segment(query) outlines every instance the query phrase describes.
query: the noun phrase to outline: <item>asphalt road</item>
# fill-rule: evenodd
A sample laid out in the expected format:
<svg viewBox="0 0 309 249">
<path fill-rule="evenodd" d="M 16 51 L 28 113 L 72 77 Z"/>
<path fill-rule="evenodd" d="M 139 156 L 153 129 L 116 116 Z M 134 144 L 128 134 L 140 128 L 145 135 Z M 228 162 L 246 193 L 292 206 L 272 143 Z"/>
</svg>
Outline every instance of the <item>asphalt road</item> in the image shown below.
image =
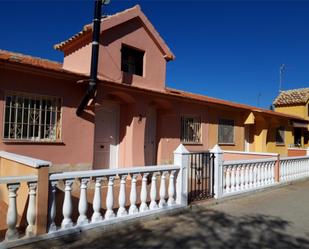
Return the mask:
<svg viewBox="0 0 309 249">
<path fill-rule="evenodd" d="M 45 249 L 118 248 L 183 248 L 250 249 L 280 249 L 309 248 L 309 180 L 253 194 L 249 196 L 223 201 L 216 205 L 212 205 L 200 203 L 179 213 L 146 220 L 134 222 L 110 231 L 106 231 L 102 229 L 95 229 L 79 234 L 36 243 L 18 248 L 31 249 Z"/>
</svg>

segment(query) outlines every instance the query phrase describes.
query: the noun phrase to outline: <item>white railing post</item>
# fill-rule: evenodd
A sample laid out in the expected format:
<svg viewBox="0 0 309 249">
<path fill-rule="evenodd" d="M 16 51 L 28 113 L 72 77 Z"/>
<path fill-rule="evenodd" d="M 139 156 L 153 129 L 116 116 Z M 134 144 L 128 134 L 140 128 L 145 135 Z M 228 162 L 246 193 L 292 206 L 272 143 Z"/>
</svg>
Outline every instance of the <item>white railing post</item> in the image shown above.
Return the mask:
<svg viewBox="0 0 309 249">
<path fill-rule="evenodd" d="M 120 187 L 118 200 L 119 204 L 119 208 L 117 212 L 117 217 L 119 217 L 127 215 L 127 211 L 125 207 L 126 199 L 126 189 L 125 191 L 126 185 L 126 181 L 127 175 L 120 175 Z"/>
<path fill-rule="evenodd" d="M 133 214 L 138 213 L 138 209 L 136 205 L 137 197 L 136 185 L 138 174 L 132 174 L 131 177 L 131 184 L 130 197 L 130 201 L 129 214 Z"/>
<path fill-rule="evenodd" d="M 142 178 L 142 183 L 140 196 L 141 202 L 140 208 L 140 212 L 143 212 L 149 210 L 149 209 L 146 202 L 147 202 L 147 178 L 149 174 L 150 173 L 143 173 Z"/>
<path fill-rule="evenodd" d="M 168 192 L 168 197 L 169 195 L 168 202 L 168 206 L 171 206 L 175 204 L 175 200 L 174 196 L 175 194 L 174 179 L 175 171 L 171 171 L 169 175 L 169 179 Z"/>
<path fill-rule="evenodd" d="M 166 202 L 165 198 L 166 196 L 166 176 L 167 172 L 163 172 L 161 173 L 160 190 L 160 196 L 159 207 L 161 208 L 166 206 L 167 205 Z"/>
<path fill-rule="evenodd" d="M 50 195 L 49 204 L 50 202 L 49 211 L 49 225 L 48 232 L 53 232 L 57 230 L 56 223 L 55 225 L 56 209 L 56 192 L 58 181 L 51 181 L 50 184 Z"/>
<path fill-rule="evenodd" d="M 87 217 L 87 210 L 88 206 L 87 197 L 87 187 L 89 180 L 89 178 L 81 178 L 80 181 L 80 197 L 78 206 L 79 216 L 77 222 L 78 225 L 84 225 L 89 223 L 89 221 Z"/>
<path fill-rule="evenodd" d="M 154 172 L 152 174 L 151 182 L 150 195 L 150 199 L 151 201 L 149 205 L 149 209 L 152 210 L 158 208 L 157 202 L 156 201 L 157 193 L 157 189 L 156 185 L 157 181 L 157 174 L 158 173 Z"/>
<path fill-rule="evenodd" d="M 7 217 L 7 226 L 8 228 L 5 235 L 5 240 L 8 240 L 6 241 L 17 239 L 19 236 L 18 232 L 16 228 L 17 220 L 17 211 L 16 202 L 17 192 L 20 186 L 19 182 L 14 184 L 7 184 L 8 192 L 9 192 L 8 196 L 9 200 L 8 206 Z"/>
<path fill-rule="evenodd" d="M 181 143 L 174 152 L 174 165 L 176 165 L 180 166 L 180 170 L 178 173 L 176 183 L 176 202 L 177 204 L 188 205 L 188 176 L 189 152 Z"/>
<path fill-rule="evenodd" d="M 103 179 L 102 177 L 96 177 L 95 180 L 95 190 L 93 200 L 93 211 L 94 211 L 92 215 L 91 222 L 93 223 L 98 222 L 102 220 L 103 220 L 103 218 L 100 211 L 101 209 L 101 183 Z"/>
<path fill-rule="evenodd" d="M 220 145 L 216 145 L 209 151 L 214 154 L 215 158 L 214 159 L 214 197 L 217 199 L 221 198 L 223 194 L 223 152 L 219 146 Z M 229 179 L 227 184 L 230 184 L 230 177 Z M 226 187 L 229 188 L 229 186 Z"/>
<path fill-rule="evenodd" d="M 106 210 L 107 208 L 105 215 L 105 219 L 109 219 L 115 217 L 115 214 L 113 210 L 113 205 L 114 199 L 113 192 L 114 182 L 115 176 L 109 176 L 108 179 L 108 187 L 106 199 Z"/>
<path fill-rule="evenodd" d="M 28 183 L 29 193 L 29 198 L 27 214 L 27 221 L 28 225 L 26 229 L 26 236 L 29 237 L 34 235 L 35 233 L 35 228 L 36 210 L 36 195 L 37 183 L 35 182 L 30 182 Z"/>
<path fill-rule="evenodd" d="M 73 179 L 68 179 L 66 180 L 65 181 L 65 193 L 63 205 L 62 210 L 64 219 L 63 217 L 63 219 L 61 224 L 61 228 L 64 229 L 73 227 L 73 223 L 71 218 L 73 206 L 72 205 L 72 196 L 71 198 L 72 185 L 74 181 Z"/>
</svg>

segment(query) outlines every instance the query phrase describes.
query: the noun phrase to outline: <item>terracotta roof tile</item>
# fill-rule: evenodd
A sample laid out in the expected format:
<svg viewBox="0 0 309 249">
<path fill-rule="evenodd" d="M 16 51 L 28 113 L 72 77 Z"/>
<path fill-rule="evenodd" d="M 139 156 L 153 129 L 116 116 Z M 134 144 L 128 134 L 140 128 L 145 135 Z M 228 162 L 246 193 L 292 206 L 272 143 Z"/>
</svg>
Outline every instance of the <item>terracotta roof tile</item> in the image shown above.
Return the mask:
<svg viewBox="0 0 309 249">
<path fill-rule="evenodd" d="M 13 62 L 17 62 L 22 64 L 26 64 L 42 68 L 57 70 L 58 70 L 62 69 L 62 65 L 61 63 L 49 60 L 22 54 L 20 53 L 13 52 L 4 50 L 0 50 L 0 60 L 10 61 Z"/>
<path fill-rule="evenodd" d="M 295 105 L 296 104 L 305 104 L 308 102 L 309 98 L 309 88 L 301 88 L 299 89 L 295 89 L 284 91 L 281 92 L 274 101 L 273 104 L 276 106 Z"/>
</svg>

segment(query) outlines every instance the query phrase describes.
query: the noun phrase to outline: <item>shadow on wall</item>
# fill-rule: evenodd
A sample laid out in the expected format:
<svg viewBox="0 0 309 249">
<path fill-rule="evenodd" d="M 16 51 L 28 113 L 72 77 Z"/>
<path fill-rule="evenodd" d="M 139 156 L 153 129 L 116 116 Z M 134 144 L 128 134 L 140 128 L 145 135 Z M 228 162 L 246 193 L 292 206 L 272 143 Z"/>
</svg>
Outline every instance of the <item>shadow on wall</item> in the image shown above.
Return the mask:
<svg viewBox="0 0 309 249">
<path fill-rule="evenodd" d="M 86 232 L 75 236 L 63 237 L 58 240 L 50 241 L 49 248 L 51 245 L 69 248 L 85 248 L 78 240 L 83 239 L 83 243 L 87 243 L 87 248 L 100 248 L 104 245 L 109 245 L 109 248 L 207 248 L 230 249 L 259 249 L 263 248 L 280 249 L 309 248 L 309 240 L 304 238 L 293 236 L 286 231 L 290 223 L 277 217 L 260 215 L 236 217 L 220 212 L 198 207 L 194 207 L 191 211 L 178 215 L 166 216 L 146 222 L 139 222 L 135 224 L 127 224 L 119 229 L 109 232 L 99 229 Z"/>
</svg>

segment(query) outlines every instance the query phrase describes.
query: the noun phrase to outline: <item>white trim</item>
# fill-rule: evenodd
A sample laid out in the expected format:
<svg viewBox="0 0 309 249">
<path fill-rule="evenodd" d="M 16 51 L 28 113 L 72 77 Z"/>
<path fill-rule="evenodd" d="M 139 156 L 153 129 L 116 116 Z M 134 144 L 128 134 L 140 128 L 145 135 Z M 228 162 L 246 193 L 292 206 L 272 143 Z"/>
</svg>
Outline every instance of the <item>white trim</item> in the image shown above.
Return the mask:
<svg viewBox="0 0 309 249">
<path fill-rule="evenodd" d="M 35 168 L 45 167 L 48 166 L 48 167 L 52 165 L 52 162 L 48 161 L 46 161 L 34 158 L 16 154 L 3 151 L 0 151 L 0 157 L 3 158 L 20 163 Z"/>
<path fill-rule="evenodd" d="M 258 163 L 266 162 L 270 162 L 277 161 L 277 157 L 271 157 L 273 158 L 259 159 L 243 160 L 238 160 L 224 161 L 223 165 L 225 166 L 228 165 L 245 164 Z"/>
<path fill-rule="evenodd" d="M 87 177 L 108 176 L 120 175 L 131 174 L 150 172 L 158 172 L 163 171 L 178 170 L 182 167 L 174 165 L 161 165 L 159 166 L 146 166 L 129 168 L 109 169 L 93 170 L 83 171 L 79 171 L 67 172 L 51 174 L 50 177 L 50 181 L 54 180 L 67 179 L 71 179 Z"/>
<path fill-rule="evenodd" d="M 240 151 L 224 150 L 223 149 L 223 153 L 241 154 L 257 155 L 263 155 L 276 156 L 279 154 L 277 153 L 272 153 L 262 152 L 264 153 L 256 152 L 252 152 Z"/>
<path fill-rule="evenodd" d="M 11 184 L 23 182 L 37 182 L 38 180 L 38 176 L 36 175 L 30 175 L 28 176 L 14 176 L 4 177 L 0 177 L 0 184 Z"/>
</svg>

